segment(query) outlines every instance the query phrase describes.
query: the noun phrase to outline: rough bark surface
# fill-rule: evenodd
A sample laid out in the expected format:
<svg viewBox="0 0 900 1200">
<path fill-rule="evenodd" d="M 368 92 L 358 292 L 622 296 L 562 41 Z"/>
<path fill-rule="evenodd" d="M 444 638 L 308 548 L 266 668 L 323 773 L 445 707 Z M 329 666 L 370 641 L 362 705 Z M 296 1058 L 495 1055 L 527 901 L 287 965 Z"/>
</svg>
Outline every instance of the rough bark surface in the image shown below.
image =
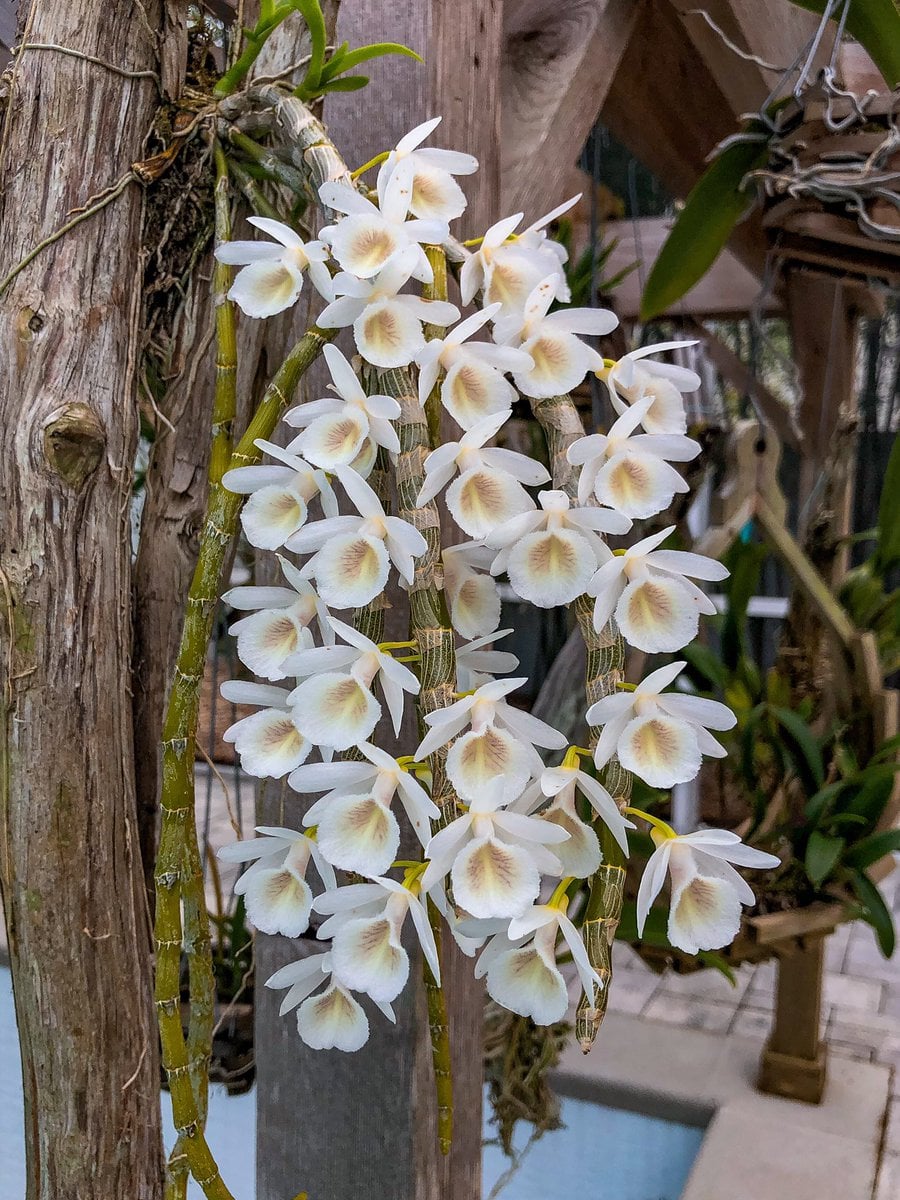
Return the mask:
<svg viewBox="0 0 900 1200">
<path fill-rule="evenodd" d="M 0 298 L 0 420 L 0 875 L 6 909 L 25 1091 L 28 1200 L 157 1199 L 161 1188 L 157 1043 L 151 1003 L 147 919 L 135 825 L 130 684 L 130 495 L 137 429 L 135 390 L 142 192 L 131 181 L 111 203 L 40 253 Z M 158 98 L 152 78 L 127 79 L 96 64 L 51 51 L 24 51 L 16 64 L 4 125 L 0 177 L 0 279 L 36 244 L 128 171 L 140 148 Z M 33 0 L 19 13 L 29 42 L 63 45 L 131 71 L 155 67 L 157 4 L 111 6 L 88 0 L 57 4 Z"/>
</svg>

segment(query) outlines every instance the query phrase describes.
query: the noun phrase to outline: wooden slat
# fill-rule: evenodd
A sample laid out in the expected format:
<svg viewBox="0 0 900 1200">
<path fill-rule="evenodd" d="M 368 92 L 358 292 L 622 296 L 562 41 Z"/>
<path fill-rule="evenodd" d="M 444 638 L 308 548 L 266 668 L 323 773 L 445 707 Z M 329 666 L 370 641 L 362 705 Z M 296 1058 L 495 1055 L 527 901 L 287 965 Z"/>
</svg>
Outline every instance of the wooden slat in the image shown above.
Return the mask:
<svg viewBox="0 0 900 1200">
<path fill-rule="evenodd" d="M 566 6 L 545 4 L 542 0 L 506 0 L 504 7 L 504 50 L 502 80 L 502 198 L 505 211 L 522 211 L 533 219 L 568 197 L 574 167 L 603 104 L 644 0 L 598 0 Z"/>
</svg>

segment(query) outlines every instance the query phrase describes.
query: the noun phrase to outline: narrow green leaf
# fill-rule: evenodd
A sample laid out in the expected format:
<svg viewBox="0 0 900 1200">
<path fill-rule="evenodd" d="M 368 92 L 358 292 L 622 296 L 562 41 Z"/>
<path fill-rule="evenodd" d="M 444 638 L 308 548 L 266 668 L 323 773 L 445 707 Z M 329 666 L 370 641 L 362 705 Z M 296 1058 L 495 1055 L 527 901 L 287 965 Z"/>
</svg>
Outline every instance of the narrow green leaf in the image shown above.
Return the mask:
<svg viewBox="0 0 900 1200">
<path fill-rule="evenodd" d="M 891 958 L 895 947 L 895 930 L 892 916 L 878 888 L 862 870 L 855 870 L 850 883 L 864 910 L 861 916 L 874 928 L 881 951 L 885 958 Z"/>
<path fill-rule="evenodd" d="M 737 976 L 731 964 L 719 953 L 707 951 L 699 951 L 696 958 L 705 967 L 717 970 L 723 975 L 732 987 L 737 987 Z"/>
<path fill-rule="evenodd" d="M 360 75 L 337 78 L 321 85 L 318 91 L 322 94 L 333 92 L 351 92 L 360 90 L 368 85 L 371 77 Z"/>
<path fill-rule="evenodd" d="M 868 767 L 859 777 L 858 786 L 840 806 L 841 810 L 863 816 L 872 828 L 877 824 L 892 793 L 897 764 L 890 763 Z"/>
<path fill-rule="evenodd" d="M 900 560 L 900 434 L 894 439 L 882 487 L 878 523 L 878 546 L 876 554 L 877 566 L 882 574 L 890 567 Z"/>
<path fill-rule="evenodd" d="M 821 789 L 824 779 L 824 769 L 820 745 L 804 720 L 791 710 L 781 707 L 772 707 L 770 711 L 785 732 L 787 746 L 810 793 Z"/>
<path fill-rule="evenodd" d="M 873 834 L 854 845 L 846 855 L 845 860 L 850 866 L 864 870 L 884 857 L 900 849 L 900 830 L 894 829 Z"/>
<path fill-rule="evenodd" d="M 319 0 L 291 0 L 292 4 L 302 15 L 307 25 L 311 41 L 310 60 L 301 87 L 314 95 L 322 75 L 327 42 L 327 34 L 325 20 Z"/>
<path fill-rule="evenodd" d="M 900 11 L 895 0 L 850 0 L 845 29 L 862 44 L 882 74 L 889 87 L 893 89 L 900 81 Z M 798 6 L 822 15 L 826 7 L 826 0 L 791 0 Z M 834 8 L 836 13 L 840 13 L 841 8 L 840 4 Z"/>
<path fill-rule="evenodd" d="M 848 782 L 844 780 L 839 780 L 821 789 L 810 798 L 805 807 L 804 813 L 810 825 L 815 825 L 826 820 L 833 800 L 848 786 Z"/>
<path fill-rule="evenodd" d="M 728 680 L 728 672 L 718 656 L 702 643 L 696 642 L 687 646 L 680 652 L 684 659 L 688 662 L 689 674 L 701 682 L 717 688 L 723 688 Z"/>
<path fill-rule="evenodd" d="M 900 734 L 897 734 L 883 742 L 878 748 L 870 762 L 873 763 L 880 763 L 893 758 L 900 752 Z"/>
<path fill-rule="evenodd" d="M 420 63 L 424 61 L 418 53 L 399 43 L 386 42 L 363 46 L 351 51 L 337 51 L 325 65 L 321 75 L 321 81 L 326 82 L 338 75 L 374 58 L 389 55 L 401 55 L 414 59 Z"/>
<path fill-rule="evenodd" d="M 813 830 L 807 843 L 804 863 L 807 875 L 814 885 L 820 886 L 832 872 L 840 859 L 846 844 L 844 838 L 827 835 L 818 830 Z"/>
<path fill-rule="evenodd" d="M 753 196 L 742 189 L 742 183 L 749 172 L 765 165 L 768 158 L 768 142 L 735 142 L 717 156 L 691 191 L 651 270 L 641 299 L 640 319 L 645 322 L 663 313 L 684 296 L 705 274 L 726 244 L 733 229 L 752 203 Z M 749 132 L 757 132 L 763 127 L 757 122 L 750 125 Z"/>
</svg>

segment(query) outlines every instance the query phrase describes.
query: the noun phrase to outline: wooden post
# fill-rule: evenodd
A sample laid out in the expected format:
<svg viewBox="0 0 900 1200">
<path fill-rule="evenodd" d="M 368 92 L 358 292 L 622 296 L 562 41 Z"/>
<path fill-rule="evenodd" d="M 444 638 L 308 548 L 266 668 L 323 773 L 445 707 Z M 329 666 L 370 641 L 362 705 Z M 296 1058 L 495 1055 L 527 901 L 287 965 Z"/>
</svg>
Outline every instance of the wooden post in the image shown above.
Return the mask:
<svg viewBox="0 0 900 1200">
<path fill-rule="evenodd" d="M 452 1154 L 443 1159 L 437 1144 L 434 1078 L 419 955 L 413 955 L 410 984 L 395 1005 L 397 1024 L 393 1027 L 370 1005 L 370 1041 L 356 1054 L 310 1051 L 300 1042 L 293 1017 L 278 1017 L 279 996 L 260 985 L 275 970 L 298 955 L 298 943 L 261 935 L 257 938 L 256 1047 L 258 1089 L 257 1184 L 259 1200 L 286 1200 L 304 1189 L 315 1200 L 357 1200 L 362 1195 L 395 1200 L 471 1200 L 480 1195 L 482 1083 L 482 987 L 448 935 L 443 942 L 443 981 L 449 1005 L 455 1108 Z M 499 102 L 500 5 L 496 0 L 470 0 L 451 6 L 435 0 L 406 0 L 388 7 L 373 0 L 358 0 L 341 8 L 336 38 L 354 45 L 385 40 L 404 42 L 424 56 L 424 66 L 403 58 L 378 59 L 365 67 L 372 81 L 361 97 L 338 96 L 325 107 L 328 128 L 351 168 L 392 145 L 413 126 L 436 114 L 444 118 L 432 142 L 475 154 L 482 165 L 478 175 L 462 181 L 470 204 L 454 231 L 464 238 L 480 233 L 499 215 Z M 300 801 L 278 786 L 261 789 L 260 818 L 268 824 L 291 824 L 301 811 Z M 403 615 L 399 606 L 387 612 L 388 628 Z M 415 731 L 409 730 L 401 753 L 415 748 Z M 299 944 L 313 953 L 322 946 L 310 940 Z M 387 636 L 409 636 L 399 629 Z"/>
<path fill-rule="evenodd" d="M 826 1044 L 821 1037 L 822 994 L 825 933 L 791 942 L 778 951 L 778 971 L 775 1018 L 771 1034 L 762 1055 L 758 1086 L 763 1091 L 788 1098 L 814 1103 L 821 1103 L 826 1081 Z"/>
<path fill-rule="evenodd" d="M 161 4 L 103 5 L 83 0 L 53 5 L 32 0 L 18 6 L 22 48 L 10 75 L 0 152 L 0 279 L 8 279 L 0 303 L 0 822 L 0 869 L 23 1065 L 28 1200 L 158 1199 L 162 1185 L 157 1034 L 151 1000 L 149 933 L 136 825 L 130 687 L 131 492 L 138 427 L 136 391 L 143 193 L 130 167 L 140 157 L 156 106 L 157 33 Z M 14 273 L 23 256 L 100 198 L 109 202 L 40 250 L 29 266 Z"/>
</svg>

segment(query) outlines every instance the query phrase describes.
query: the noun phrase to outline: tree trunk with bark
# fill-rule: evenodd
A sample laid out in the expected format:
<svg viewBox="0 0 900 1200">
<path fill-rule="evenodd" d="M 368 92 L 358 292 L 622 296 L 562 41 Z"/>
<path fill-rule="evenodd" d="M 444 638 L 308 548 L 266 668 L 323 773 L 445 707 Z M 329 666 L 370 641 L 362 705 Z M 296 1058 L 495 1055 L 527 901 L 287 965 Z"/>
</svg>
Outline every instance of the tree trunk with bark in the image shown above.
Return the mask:
<svg viewBox="0 0 900 1200">
<path fill-rule="evenodd" d="M 33 0 L 19 12 L 24 43 L 10 81 L 0 164 L 0 279 L 6 279 L 27 252 L 99 199 L 110 200 L 40 252 L 0 293 L 0 463 L 0 866 L 23 1062 L 29 1200 L 156 1200 L 161 1190 L 157 1037 L 151 1002 L 148 926 L 136 826 L 130 684 L 131 491 L 138 422 L 135 392 L 140 288 L 141 188 L 131 173 L 156 108 L 157 4 L 113 6 L 89 0 L 58 4 Z"/>
</svg>

